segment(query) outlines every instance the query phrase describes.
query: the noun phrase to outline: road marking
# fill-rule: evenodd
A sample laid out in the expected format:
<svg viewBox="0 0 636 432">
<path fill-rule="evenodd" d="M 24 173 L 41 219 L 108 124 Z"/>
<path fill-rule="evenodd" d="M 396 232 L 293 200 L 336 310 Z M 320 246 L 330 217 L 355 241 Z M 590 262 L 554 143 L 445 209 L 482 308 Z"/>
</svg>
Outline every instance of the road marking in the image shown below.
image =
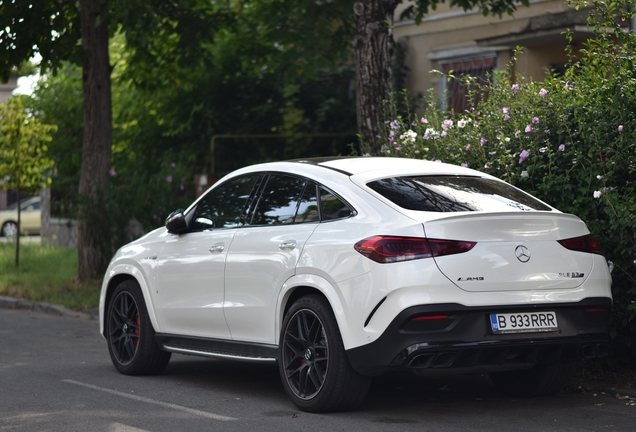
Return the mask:
<svg viewBox="0 0 636 432">
<path fill-rule="evenodd" d="M 114 390 L 93 385 L 72 380 L 65 379 L 61 381 L 91 389 L 96 390 L 123 397 L 135 400 L 181 411 L 209 418 L 221 421 L 232 421 L 237 419 L 190 408 L 170 403 L 155 400 L 141 396 L 126 393 Z"/>
</svg>

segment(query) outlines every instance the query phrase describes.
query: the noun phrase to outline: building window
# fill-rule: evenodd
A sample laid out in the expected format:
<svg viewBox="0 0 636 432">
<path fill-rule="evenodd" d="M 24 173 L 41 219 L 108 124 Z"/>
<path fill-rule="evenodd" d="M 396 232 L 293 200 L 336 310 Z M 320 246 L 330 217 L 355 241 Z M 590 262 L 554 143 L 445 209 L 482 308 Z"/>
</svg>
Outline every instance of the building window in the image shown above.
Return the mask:
<svg viewBox="0 0 636 432">
<path fill-rule="evenodd" d="M 458 78 L 468 75 L 475 77 L 479 84 L 485 84 L 492 79 L 492 75 L 497 63 L 497 58 L 495 52 L 486 56 L 454 59 L 440 61 L 440 69 L 446 75 L 451 71 L 454 76 Z M 484 95 L 477 95 L 471 102 L 467 98 L 470 89 L 461 83 L 457 78 L 452 80 L 444 80 L 443 89 L 446 89 L 446 107 L 450 112 L 451 108 L 456 113 L 462 113 L 470 107 L 475 105 Z"/>
</svg>

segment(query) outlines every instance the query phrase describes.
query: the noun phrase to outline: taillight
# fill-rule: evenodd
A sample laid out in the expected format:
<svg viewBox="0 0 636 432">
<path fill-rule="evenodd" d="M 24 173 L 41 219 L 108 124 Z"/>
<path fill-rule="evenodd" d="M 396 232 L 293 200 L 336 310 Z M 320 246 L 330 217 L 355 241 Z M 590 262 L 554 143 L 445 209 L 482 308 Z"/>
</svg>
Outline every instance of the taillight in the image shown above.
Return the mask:
<svg viewBox="0 0 636 432">
<path fill-rule="evenodd" d="M 593 253 L 603 255 L 603 252 L 598 242 L 589 234 L 588 235 L 562 240 L 557 241 L 567 249 L 575 251 Z"/>
<path fill-rule="evenodd" d="M 386 236 L 375 236 L 360 241 L 354 245 L 355 249 L 368 258 L 379 263 L 387 263 L 404 261 L 467 252 L 475 246 L 476 242 L 471 242 L 433 239 L 410 237 Z"/>
</svg>

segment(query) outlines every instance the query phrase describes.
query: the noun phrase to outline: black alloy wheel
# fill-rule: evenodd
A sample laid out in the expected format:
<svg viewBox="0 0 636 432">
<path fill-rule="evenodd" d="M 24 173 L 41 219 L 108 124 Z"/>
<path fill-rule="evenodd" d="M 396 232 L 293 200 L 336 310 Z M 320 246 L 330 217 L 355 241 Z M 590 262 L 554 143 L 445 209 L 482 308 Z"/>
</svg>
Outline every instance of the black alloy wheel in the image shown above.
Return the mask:
<svg viewBox="0 0 636 432">
<path fill-rule="evenodd" d="M 162 351 L 155 339 L 155 332 L 149 317 L 143 295 L 139 285 L 135 280 L 130 279 L 122 282 L 116 287 L 110 298 L 105 319 L 105 335 L 108 341 L 108 347 L 112 362 L 119 372 L 126 375 L 146 375 L 160 373 L 167 365 L 171 356 L 170 352 Z"/>
<path fill-rule="evenodd" d="M 353 409 L 362 403 L 369 389 L 372 378 L 358 373 L 352 368 L 345 350 L 336 318 L 327 299 L 320 295 L 308 295 L 295 301 L 286 313 L 281 330 L 279 349 L 279 368 L 283 386 L 293 402 L 299 409 L 309 412 L 329 412 Z"/>
<path fill-rule="evenodd" d="M 114 300 L 109 315 L 109 341 L 115 358 L 121 365 L 128 365 L 133 361 L 138 350 L 140 333 L 140 320 L 138 307 L 132 295 L 126 291 L 121 291 Z"/>
<path fill-rule="evenodd" d="M 324 326 L 319 317 L 312 311 L 308 309 L 301 309 L 290 319 L 284 334 L 282 359 L 285 371 L 285 378 L 296 396 L 303 400 L 309 400 L 316 396 L 322 388 L 329 368 L 329 348 Z"/>
</svg>

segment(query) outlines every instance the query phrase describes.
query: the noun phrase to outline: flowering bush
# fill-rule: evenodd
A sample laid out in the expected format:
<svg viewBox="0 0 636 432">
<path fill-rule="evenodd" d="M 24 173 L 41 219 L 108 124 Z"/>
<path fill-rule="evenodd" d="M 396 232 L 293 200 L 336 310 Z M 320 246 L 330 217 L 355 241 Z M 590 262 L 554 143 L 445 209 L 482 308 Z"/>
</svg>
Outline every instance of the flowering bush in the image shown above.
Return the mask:
<svg viewBox="0 0 636 432">
<path fill-rule="evenodd" d="M 629 9 L 606 2 L 597 4 L 588 21 L 597 36 L 588 42 L 577 62 L 573 61 L 564 76 L 553 75 L 540 82 L 527 82 L 516 73 L 516 83 L 512 82 L 511 68 L 495 73 L 491 84 L 479 85 L 472 78 L 462 78 L 473 89 L 467 100 L 475 100 L 476 92 L 489 95 L 464 113 L 447 113 L 440 109 L 440 101 L 431 93 L 426 101 L 423 116 L 397 112 L 395 103 L 387 103 L 386 110 L 389 120 L 382 155 L 426 159 L 466 166 L 492 174 L 525 190 L 563 211 L 580 216 L 600 242 L 612 267 L 614 302 L 611 333 L 614 343 L 613 361 L 632 362 L 636 357 L 636 262 L 636 81 L 632 78 L 636 59 L 636 35 L 619 30 L 615 13 L 623 14 L 620 18 L 629 18 Z"/>
</svg>

